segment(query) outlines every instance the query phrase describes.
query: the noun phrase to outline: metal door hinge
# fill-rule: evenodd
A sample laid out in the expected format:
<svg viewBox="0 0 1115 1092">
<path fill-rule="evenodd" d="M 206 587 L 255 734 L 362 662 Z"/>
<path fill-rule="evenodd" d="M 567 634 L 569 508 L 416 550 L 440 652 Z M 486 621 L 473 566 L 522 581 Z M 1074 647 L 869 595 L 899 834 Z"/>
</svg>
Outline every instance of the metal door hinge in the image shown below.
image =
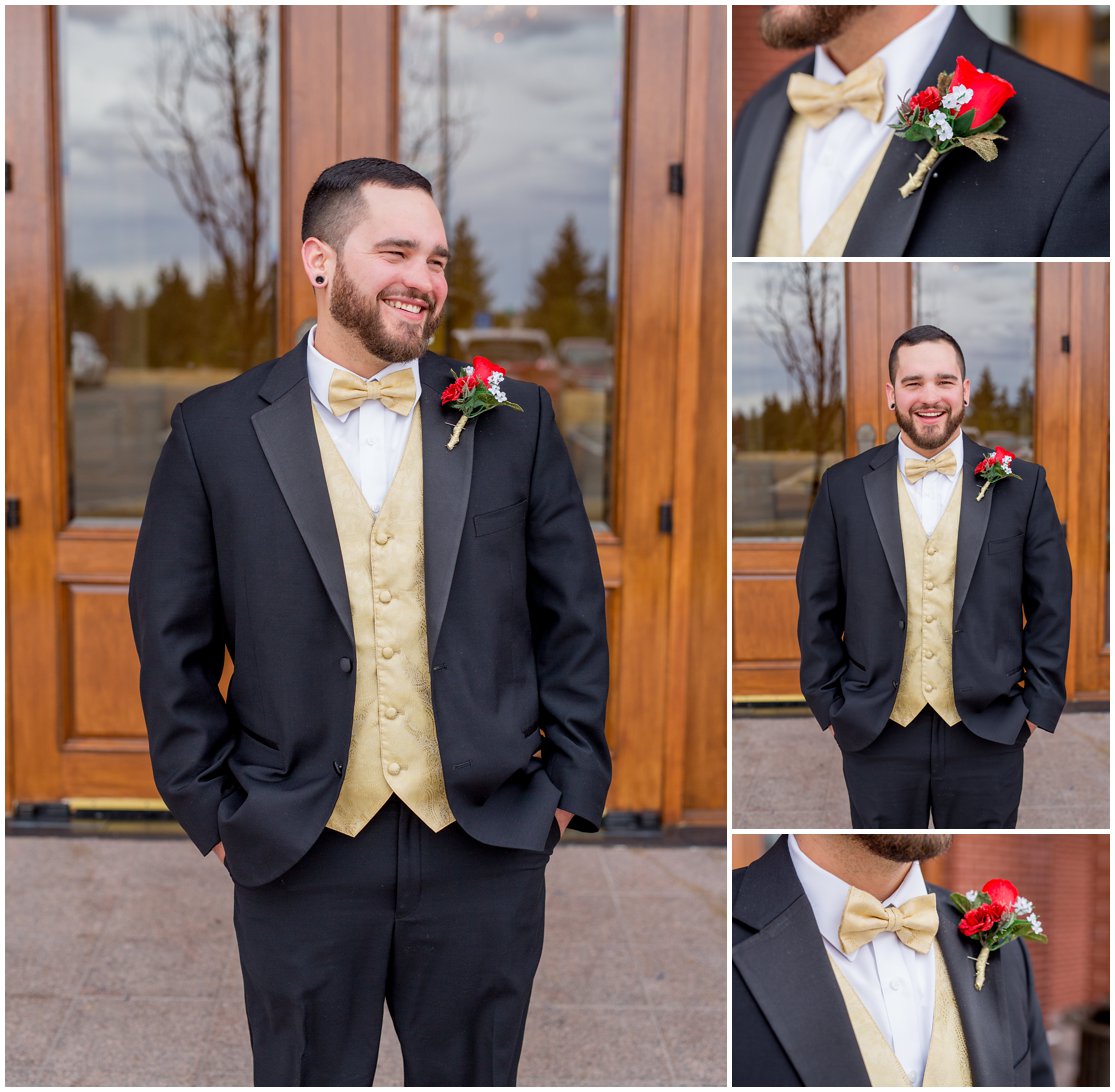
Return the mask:
<svg viewBox="0 0 1115 1092">
<path fill-rule="evenodd" d="M 21 505 L 19 497 L 8 497 L 6 500 L 6 528 L 11 529 L 19 527 L 21 523 Z"/>
<path fill-rule="evenodd" d="M 683 163 L 678 162 L 669 165 L 669 181 L 668 192 L 679 196 L 683 194 L 684 188 Z"/>
<path fill-rule="evenodd" d="M 666 502 L 659 505 L 659 516 L 658 520 L 659 532 L 665 534 L 672 534 L 673 526 L 673 511 L 672 502 Z"/>
<path fill-rule="evenodd" d="M 5 192 L 8 193 L 12 192 L 12 165 L 10 161 L 5 161 Z"/>
<path fill-rule="evenodd" d="M 1066 334 L 1061 337 L 1061 351 L 1067 355 L 1070 351 L 1070 336 Z"/>
</svg>

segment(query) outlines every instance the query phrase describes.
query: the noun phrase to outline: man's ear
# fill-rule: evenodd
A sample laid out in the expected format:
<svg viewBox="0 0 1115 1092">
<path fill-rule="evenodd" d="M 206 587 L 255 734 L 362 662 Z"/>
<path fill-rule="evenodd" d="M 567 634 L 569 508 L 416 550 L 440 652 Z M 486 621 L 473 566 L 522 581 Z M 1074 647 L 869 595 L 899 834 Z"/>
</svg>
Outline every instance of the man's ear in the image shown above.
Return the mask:
<svg viewBox="0 0 1115 1092">
<path fill-rule="evenodd" d="M 304 270 L 313 288 L 324 288 L 331 282 L 336 266 L 336 253 L 330 245 L 315 237 L 309 237 L 302 243 L 301 253 Z"/>
</svg>

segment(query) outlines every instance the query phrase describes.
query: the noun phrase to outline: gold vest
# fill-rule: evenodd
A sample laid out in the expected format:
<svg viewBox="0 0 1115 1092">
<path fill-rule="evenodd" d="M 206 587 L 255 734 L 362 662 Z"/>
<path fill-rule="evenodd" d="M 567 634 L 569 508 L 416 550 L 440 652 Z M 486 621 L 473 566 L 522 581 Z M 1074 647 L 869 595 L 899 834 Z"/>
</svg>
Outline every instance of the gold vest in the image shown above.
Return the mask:
<svg viewBox="0 0 1115 1092">
<path fill-rule="evenodd" d="M 803 148 L 808 125 L 804 118 L 795 114 L 787 130 L 773 175 L 756 248 L 756 257 L 793 257 L 802 254 L 800 200 Z M 859 177 L 805 253 L 806 257 L 840 257 L 843 252 L 890 141 L 885 139 Z"/>
<path fill-rule="evenodd" d="M 374 516 L 315 408 L 312 411 L 343 558 L 356 646 L 356 692 L 349 757 L 341 792 L 327 827 L 355 837 L 394 793 L 431 829 L 437 831 L 454 821 L 447 799 L 433 715 L 427 645 L 425 611 L 421 418 L 415 411 L 405 450 L 378 517 Z"/>
<path fill-rule="evenodd" d="M 933 951 L 936 965 L 933 1018 L 929 1048 L 922 1083 L 922 1087 L 972 1087 L 972 1080 L 964 1032 L 948 972 L 938 945 L 934 940 Z M 855 990 L 845 978 L 830 953 L 830 959 L 872 1087 L 911 1087 L 911 1083 L 889 1043 Z"/>
<path fill-rule="evenodd" d="M 900 467 L 897 486 L 906 575 L 907 615 L 905 648 L 899 691 L 890 719 L 901 725 L 908 725 L 927 704 L 950 726 L 961 721 L 954 699 L 952 653 L 954 590 L 962 483 L 956 481 L 950 501 L 932 534 L 927 536 L 909 495 Z"/>
</svg>

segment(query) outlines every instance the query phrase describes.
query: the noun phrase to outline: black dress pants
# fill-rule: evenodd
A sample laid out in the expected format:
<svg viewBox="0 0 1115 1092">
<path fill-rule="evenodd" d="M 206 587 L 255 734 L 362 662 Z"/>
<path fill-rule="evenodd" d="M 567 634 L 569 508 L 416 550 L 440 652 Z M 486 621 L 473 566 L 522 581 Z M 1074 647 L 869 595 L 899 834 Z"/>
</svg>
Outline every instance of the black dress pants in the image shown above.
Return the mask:
<svg viewBox="0 0 1115 1092">
<path fill-rule="evenodd" d="M 852 826 L 857 829 L 886 828 L 927 829 L 931 814 L 935 829 L 991 828 L 1010 829 L 1015 828 L 1023 781 L 1023 749 L 1030 732 L 1026 724 L 1013 744 L 1001 745 L 976 736 L 961 723 L 949 726 L 927 705 L 907 727 L 890 721 L 879 736 L 863 751 L 843 754 L 844 775 L 849 794 Z"/>
<path fill-rule="evenodd" d="M 514 1086 L 532 984 L 543 944 L 546 852 L 491 847 L 473 840 L 455 823 L 435 835 L 394 796 L 355 839 L 326 829 L 306 856 L 284 875 L 262 887 L 236 887 L 234 912 L 257 1086 L 370 1086 L 375 1072 L 385 1000 L 401 1043 L 406 1085 Z M 556 822 L 549 843 L 559 838 Z"/>
</svg>

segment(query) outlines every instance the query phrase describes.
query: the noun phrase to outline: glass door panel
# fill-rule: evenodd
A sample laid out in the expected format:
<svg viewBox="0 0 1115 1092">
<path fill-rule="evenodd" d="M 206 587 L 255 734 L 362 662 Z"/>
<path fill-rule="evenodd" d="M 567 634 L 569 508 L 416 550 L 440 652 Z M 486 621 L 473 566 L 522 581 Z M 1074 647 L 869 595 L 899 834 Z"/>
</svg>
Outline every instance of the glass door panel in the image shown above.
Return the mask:
<svg viewBox="0 0 1115 1092">
<path fill-rule="evenodd" d="M 431 179 L 451 239 L 450 299 L 433 349 L 458 358 L 487 357 L 517 376 L 543 385 L 551 396 L 595 529 L 613 525 L 612 450 L 621 138 L 624 103 L 625 13 L 609 7 L 429 7 L 400 9 L 399 157 Z"/>
<path fill-rule="evenodd" d="M 76 524 L 136 526 L 174 405 L 190 394 L 275 355 L 275 283 L 278 242 L 278 19 L 269 7 L 72 7 L 57 10 L 68 430 L 69 519 Z"/>
</svg>

